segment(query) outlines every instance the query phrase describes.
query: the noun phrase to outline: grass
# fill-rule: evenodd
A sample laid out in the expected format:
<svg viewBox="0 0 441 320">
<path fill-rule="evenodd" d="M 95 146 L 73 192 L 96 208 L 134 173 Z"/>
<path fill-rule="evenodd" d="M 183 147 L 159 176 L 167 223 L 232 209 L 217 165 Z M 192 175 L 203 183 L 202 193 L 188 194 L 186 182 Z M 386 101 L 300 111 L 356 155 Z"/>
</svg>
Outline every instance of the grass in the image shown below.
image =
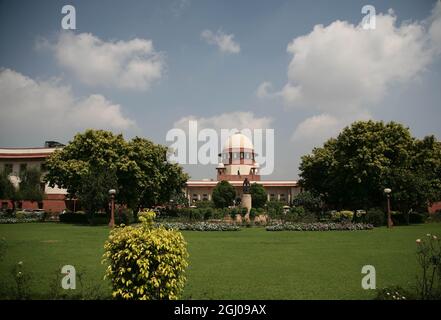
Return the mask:
<svg viewBox="0 0 441 320">
<path fill-rule="evenodd" d="M 190 255 L 190 265 L 187 272 L 187 283 L 183 295 L 183 299 L 372 299 L 375 295 L 374 290 L 362 290 L 361 285 L 361 270 L 363 265 L 372 265 L 376 268 L 377 288 L 393 285 L 409 288 L 414 284 L 417 271 L 415 240 L 429 233 L 441 235 L 441 224 L 430 224 L 396 227 L 391 230 L 381 227 L 370 231 L 340 232 L 268 232 L 261 228 L 250 228 L 237 232 L 183 232 Z M 7 245 L 6 254 L 0 264 L 0 279 L 12 284 L 10 269 L 19 261 L 23 261 L 26 270 L 32 274 L 32 297 L 45 296 L 62 266 L 70 264 L 83 274 L 86 283 L 100 287 L 102 297 L 110 296 L 109 283 L 102 280 L 105 266 L 101 264 L 104 243 L 108 235 L 108 228 L 103 226 L 94 227 L 49 223 L 30 223 L 28 224 L 0 225 L 0 238 L 5 238 Z"/>
</svg>

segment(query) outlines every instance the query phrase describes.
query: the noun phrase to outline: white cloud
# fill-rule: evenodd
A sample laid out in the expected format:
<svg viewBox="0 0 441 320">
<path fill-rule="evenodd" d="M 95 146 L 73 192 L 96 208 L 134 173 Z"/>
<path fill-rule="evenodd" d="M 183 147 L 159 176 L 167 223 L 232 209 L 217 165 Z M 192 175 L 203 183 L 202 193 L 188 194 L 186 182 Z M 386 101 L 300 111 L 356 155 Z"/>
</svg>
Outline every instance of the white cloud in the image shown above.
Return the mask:
<svg viewBox="0 0 441 320">
<path fill-rule="evenodd" d="M 307 118 L 297 126 L 292 136 L 292 140 L 296 143 L 300 143 L 305 149 L 310 150 L 315 146 L 318 146 L 331 137 L 336 137 L 343 128 L 355 121 L 360 120 L 367 120 L 372 117 L 366 112 L 361 112 L 358 114 L 350 115 L 339 117 L 325 113 Z"/>
<path fill-rule="evenodd" d="M 137 38 L 127 41 L 104 41 L 89 33 L 75 34 L 71 32 L 61 32 L 54 44 L 49 43 L 46 39 L 40 39 L 37 43 L 37 48 L 48 47 L 52 50 L 59 64 L 66 69 L 72 72 L 81 82 L 92 86 L 113 87 L 121 89 L 144 90 L 149 89 L 153 83 L 157 81 L 162 77 L 165 67 L 165 63 L 162 55 L 154 50 L 153 44 L 151 40 L 141 39 Z"/>
<path fill-rule="evenodd" d="M 294 130 L 291 139 L 299 148 L 306 152 L 319 145 L 331 137 L 336 136 L 344 127 L 357 120 L 366 120 L 371 118 L 371 113 L 377 106 L 379 101 L 387 94 L 390 87 L 410 82 L 420 76 L 441 52 L 441 2 L 438 1 L 429 18 L 423 21 L 404 22 L 398 25 L 397 18 L 392 10 L 385 14 L 376 14 L 376 30 L 364 30 L 362 24 L 354 25 L 344 21 L 335 21 L 327 26 L 316 25 L 310 33 L 293 39 L 287 46 L 287 51 L 293 56 L 288 68 L 288 81 L 280 91 L 273 91 L 270 82 L 264 82 L 257 88 L 257 97 L 262 98 L 281 98 L 288 108 L 307 108 L 318 113 L 304 120 Z"/>
<path fill-rule="evenodd" d="M 52 139 L 89 128 L 95 128 L 121 131 L 136 127 L 135 122 L 122 114 L 120 105 L 114 104 L 101 95 L 96 94 L 81 98 L 75 98 L 69 87 L 60 85 L 57 81 L 40 81 L 34 80 L 10 69 L 2 69 L 0 73 L 0 108 L 2 116 L 0 118 L 0 135 L 3 143 L 27 143 L 31 139 L 37 136 Z"/>
<path fill-rule="evenodd" d="M 201 38 L 205 40 L 209 44 L 216 45 L 222 53 L 240 53 L 240 44 L 234 41 L 234 34 L 226 34 L 219 29 L 215 34 L 210 30 L 204 30 L 201 34 Z"/>
<path fill-rule="evenodd" d="M 188 129 L 188 123 L 190 120 L 197 121 L 199 129 L 206 128 L 210 128 L 215 130 L 226 129 L 264 129 L 271 128 L 271 126 L 273 119 L 268 117 L 257 117 L 251 112 L 233 112 L 231 113 L 226 113 L 218 115 L 211 117 L 202 117 L 190 116 L 184 117 L 180 119 L 174 123 L 174 127 L 184 129 Z"/>
<path fill-rule="evenodd" d="M 265 98 L 269 97 L 273 94 L 271 92 L 272 88 L 272 84 L 270 82 L 264 81 L 266 82 L 261 83 L 258 88 L 256 92 L 257 97 L 262 99 Z"/>
<path fill-rule="evenodd" d="M 328 26 L 316 25 L 309 34 L 295 38 L 287 47 L 287 51 L 293 56 L 288 68 L 288 81 L 281 91 L 271 94 L 266 91 L 261 97 L 280 96 L 288 107 L 304 107 L 331 114 L 342 114 L 372 108 L 383 98 L 391 86 L 410 81 L 420 75 L 428 66 L 441 49 L 441 3 L 437 2 L 430 18 L 424 21 L 408 22 L 397 25 L 397 19 L 392 10 L 385 14 L 378 14 L 376 18 L 376 30 L 363 30 L 362 24 L 354 25 L 344 21 L 335 21 Z M 270 88 L 267 83 L 264 88 Z"/>
</svg>

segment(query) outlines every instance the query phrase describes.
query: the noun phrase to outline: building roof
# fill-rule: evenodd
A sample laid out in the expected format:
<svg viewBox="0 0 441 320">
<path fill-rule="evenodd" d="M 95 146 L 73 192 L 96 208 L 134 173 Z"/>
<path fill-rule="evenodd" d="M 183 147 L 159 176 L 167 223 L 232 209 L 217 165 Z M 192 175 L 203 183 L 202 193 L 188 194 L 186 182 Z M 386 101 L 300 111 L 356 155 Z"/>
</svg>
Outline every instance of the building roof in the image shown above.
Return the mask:
<svg viewBox="0 0 441 320">
<path fill-rule="evenodd" d="M 45 158 L 49 156 L 53 152 L 58 148 L 33 147 L 35 148 L 0 148 L 0 159 L 28 159 Z"/>
<path fill-rule="evenodd" d="M 254 149 L 254 147 L 250 139 L 245 135 L 241 133 L 237 133 L 232 135 L 225 141 L 223 148 L 223 150 L 234 149 Z"/>
</svg>

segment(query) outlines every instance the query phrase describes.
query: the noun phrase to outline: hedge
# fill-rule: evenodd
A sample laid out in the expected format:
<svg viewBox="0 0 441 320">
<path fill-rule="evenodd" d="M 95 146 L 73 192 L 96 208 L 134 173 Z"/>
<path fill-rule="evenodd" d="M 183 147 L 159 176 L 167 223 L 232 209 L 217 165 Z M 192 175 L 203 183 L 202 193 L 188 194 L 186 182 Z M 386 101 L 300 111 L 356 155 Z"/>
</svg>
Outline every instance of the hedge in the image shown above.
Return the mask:
<svg viewBox="0 0 441 320">
<path fill-rule="evenodd" d="M 284 223 L 265 227 L 267 231 L 345 231 L 366 230 L 370 230 L 374 228 L 373 224 L 355 223 Z"/>
</svg>

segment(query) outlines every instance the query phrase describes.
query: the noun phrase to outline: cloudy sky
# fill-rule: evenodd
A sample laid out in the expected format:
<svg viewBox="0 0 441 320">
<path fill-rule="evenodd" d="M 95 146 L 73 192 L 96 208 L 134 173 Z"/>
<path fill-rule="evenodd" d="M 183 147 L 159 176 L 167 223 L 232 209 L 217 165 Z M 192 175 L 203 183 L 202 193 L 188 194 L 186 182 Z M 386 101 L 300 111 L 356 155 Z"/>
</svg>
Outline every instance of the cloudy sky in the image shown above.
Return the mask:
<svg viewBox="0 0 441 320">
<path fill-rule="evenodd" d="M 358 119 L 395 120 L 408 126 L 417 138 L 431 133 L 441 139 L 441 3 L 434 1 L 231 1 L 190 0 L 162 1 L 10 1 L 0 1 L 0 147 L 41 146 L 46 139 L 67 143 L 76 132 L 89 128 L 101 128 L 123 133 L 128 139 L 136 135 L 146 137 L 158 143 L 166 144 L 166 134 L 170 129 L 184 126 L 187 119 L 195 119 L 205 128 L 273 128 L 275 133 L 275 171 L 268 179 L 297 179 L 300 157 L 336 134 L 345 126 Z M 76 30 L 66 31 L 61 28 L 62 8 L 67 3 L 76 8 Z M 363 29 L 361 8 L 368 3 L 376 8 L 376 27 L 372 30 Z M 186 169 L 193 178 L 211 178 L 215 176 L 213 166 L 187 165 Z"/>
</svg>

